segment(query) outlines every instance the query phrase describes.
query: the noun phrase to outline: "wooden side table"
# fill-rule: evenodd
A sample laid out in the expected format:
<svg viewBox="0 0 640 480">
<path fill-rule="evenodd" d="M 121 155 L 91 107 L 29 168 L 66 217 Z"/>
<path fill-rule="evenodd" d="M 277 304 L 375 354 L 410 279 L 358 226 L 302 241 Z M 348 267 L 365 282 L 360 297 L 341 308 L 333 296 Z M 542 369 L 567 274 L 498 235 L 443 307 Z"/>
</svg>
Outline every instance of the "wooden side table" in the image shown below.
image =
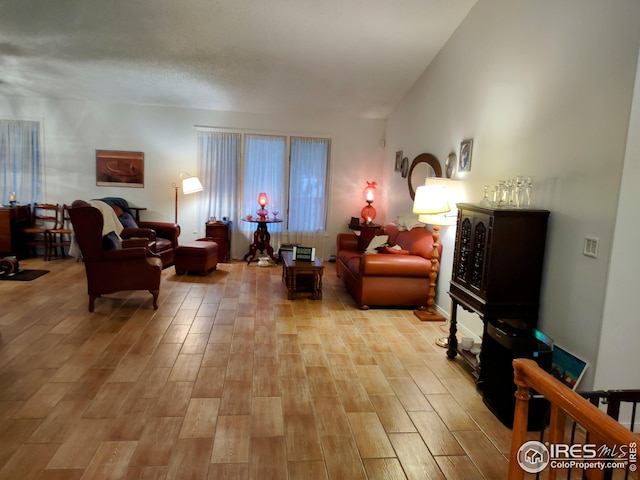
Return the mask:
<svg viewBox="0 0 640 480">
<path fill-rule="evenodd" d="M 322 278 L 324 266 L 320 260 L 316 258 L 314 261 L 295 261 L 293 258 L 293 252 L 289 251 L 282 251 L 283 267 L 283 279 L 288 291 L 288 299 L 293 300 L 296 294 L 302 292 L 311 292 L 311 299 L 322 299 Z M 304 282 L 305 277 L 309 280 Z"/>
<path fill-rule="evenodd" d="M 277 264 L 278 260 L 274 253 L 273 247 L 270 244 L 270 234 L 268 231 L 267 225 L 273 223 L 273 224 L 282 223 L 283 219 L 255 218 L 250 220 L 245 218 L 243 221 L 256 224 L 256 229 L 254 233 L 253 242 L 250 247 L 249 253 L 247 253 L 244 257 L 248 264 L 256 257 L 258 251 L 262 253 L 266 251 L 268 256 Z"/>
<path fill-rule="evenodd" d="M 205 225 L 206 237 L 212 241 L 218 244 L 218 262 L 228 262 L 230 258 L 231 235 L 232 229 L 232 222 L 222 222 L 218 221 L 216 222 L 207 222 Z"/>
</svg>

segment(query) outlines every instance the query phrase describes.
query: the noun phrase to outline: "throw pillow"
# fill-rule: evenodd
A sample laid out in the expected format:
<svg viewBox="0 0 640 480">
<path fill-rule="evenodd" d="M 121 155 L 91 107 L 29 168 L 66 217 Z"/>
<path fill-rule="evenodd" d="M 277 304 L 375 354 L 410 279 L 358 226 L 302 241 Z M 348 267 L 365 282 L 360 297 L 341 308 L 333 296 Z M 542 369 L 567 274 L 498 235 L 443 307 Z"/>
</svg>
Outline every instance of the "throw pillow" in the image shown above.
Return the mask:
<svg viewBox="0 0 640 480">
<path fill-rule="evenodd" d="M 120 206 L 116 205 L 111 205 L 111 206 L 116 214 L 116 216 L 121 217 L 124 212 L 122 208 Z"/>
<path fill-rule="evenodd" d="M 410 252 L 407 250 L 402 249 L 399 245 L 394 245 L 396 246 L 384 246 L 381 253 L 408 255 Z"/>
<path fill-rule="evenodd" d="M 123 212 L 119 217 L 119 219 L 124 228 L 138 228 L 138 226 L 135 220 L 131 214 L 126 212 Z"/>
<path fill-rule="evenodd" d="M 120 237 L 113 231 L 103 236 L 103 250 L 117 250 L 122 248 L 122 243 Z"/>
<path fill-rule="evenodd" d="M 364 253 L 373 254 L 378 253 L 378 248 L 382 247 L 388 240 L 388 235 L 377 235 L 372 238 Z"/>
</svg>

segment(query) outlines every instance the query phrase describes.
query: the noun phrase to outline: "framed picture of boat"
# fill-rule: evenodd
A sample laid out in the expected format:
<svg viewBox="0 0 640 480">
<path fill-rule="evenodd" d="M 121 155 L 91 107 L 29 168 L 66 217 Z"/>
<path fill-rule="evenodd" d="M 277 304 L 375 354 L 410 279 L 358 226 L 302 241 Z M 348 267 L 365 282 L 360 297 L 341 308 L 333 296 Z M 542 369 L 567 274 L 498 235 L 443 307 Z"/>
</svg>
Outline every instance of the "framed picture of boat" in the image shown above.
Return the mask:
<svg viewBox="0 0 640 480">
<path fill-rule="evenodd" d="M 96 150 L 96 185 L 101 186 L 110 186 L 133 187 L 141 188 L 144 187 L 144 153 L 140 152 L 105 150 Z"/>
</svg>

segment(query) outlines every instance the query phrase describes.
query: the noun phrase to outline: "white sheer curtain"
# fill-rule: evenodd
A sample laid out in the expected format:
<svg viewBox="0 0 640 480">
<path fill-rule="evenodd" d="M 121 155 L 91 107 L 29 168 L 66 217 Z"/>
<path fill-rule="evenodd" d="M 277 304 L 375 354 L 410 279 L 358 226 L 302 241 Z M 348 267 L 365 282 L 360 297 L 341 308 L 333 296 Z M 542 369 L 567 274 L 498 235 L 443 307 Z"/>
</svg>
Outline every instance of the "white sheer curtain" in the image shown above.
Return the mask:
<svg viewBox="0 0 640 480">
<path fill-rule="evenodd" d="M 255 218 L 258 207 L 257 200 L 260 192 L 265 192 L 268 197 L 268 204 L 266 208 L 272 218 L 274 210 L 279 212 L 278 218 L 284 218 L 284 208 L 286 197 L 286 167 L 287 138 L 283 136 L 255 135 L 245 135 L 242 192 L 243 217 L 251 213 Z M 271 236 L 270 243 L 276 253 L 282 242 L 283 223 L 273 223 L 268 225 L 268 230 Z M 248 222 L 242 222 L 242 233 L 249 241 L 246 246 L 251 244 L 256 225 Z"/>
<path fill-rule="evenodd" d="M 324 257 L 322 238 L 326 229 L 327 189 L 328 165 L 330 149 L 330 139 L 291 137 L 291 153 L 288 224 L 287 229 L 289 242 L 307 246 L 316 246 L 316 256 Z"/>
<path fill-rule="evenodd" d="M 205 188 L 205 194 L 201 195 L 199 206 L 199 217 L 208 220 L 211 216 L 219 220 L 226 217 L 233 222 L 232 231 L 237 229 L 241 221 L 241 213 L 237 191 L 240 158 L 241 138 L 241 133 L 211 132 L 200 131 L 197 136 L 198 142 L 198 174 Z M 232 232 L 231 257 L 238 258 L 241 254 L 238 247 L 233 242 L 234 236 Z"/>
<path fill-rule="evenodd" d="M 35 121 L 0 120 L 0 167 L 1 179 L 0 192 L 2 196 L 2 204 L 7 205 L 9 201 L 9 197 L 12 192 L 16 192 L 18 202 L 24 205 L 42 202 L 43 198 L 41 147 L 40 142 L 40 123 Z"/>
<path fill-rule="evenodd" d="M 269 198 L 267 208 L 271 219 L 275 211 L 283 223 L 270 223 L 267 228 L 271 236 L 271 245 L 276 252 L 282 243 L 295 243 L 300 245 L 316 247 L 316 255 L 323 258 L 323 235 L 326 228 L 327 190 L 330 147 L 330 139 L 234 133 L 228 132 L 198 131 L 198 173 L 205 187 L 205 193 L 200 200 L 200 216 L 206 219 L 213 216 L 219 219 L 226 216 L 234 222 L 232 239 L 231 254 L 233 259 L 242 258 L 249 250 L 257 224 L 243 221 L 247 215 L 257 216 L 259 192 L 265 192 Z"/>
</svg>

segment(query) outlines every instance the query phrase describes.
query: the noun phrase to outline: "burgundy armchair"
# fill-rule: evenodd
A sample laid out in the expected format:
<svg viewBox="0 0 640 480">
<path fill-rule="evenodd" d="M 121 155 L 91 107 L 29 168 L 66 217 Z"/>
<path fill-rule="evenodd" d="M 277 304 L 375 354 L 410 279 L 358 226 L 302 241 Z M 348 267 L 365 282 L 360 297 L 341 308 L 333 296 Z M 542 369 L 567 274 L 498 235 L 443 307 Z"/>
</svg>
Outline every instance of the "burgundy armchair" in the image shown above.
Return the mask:
<svg viewBox="0 0 640 480">
<path fill-rule="evenodd" d="M 140 221 L 134 217 L 126 199 L 118 197 L 106 197 L 98 199 L 112 206 L 118 217 L 125 228 L 120 234 L 121 238 L 126 239 L 139 237 L 149 239 L 149 249 L 160 256 L 164 268 L 174 264 L 174 252 L 178 245 L 178 238 L 181 232 L 179 225 L 175 223 L 152 221 Z"/>
<path fill-rule="evenodd" d="M 156 310 L 160 286 L 162 269 L 162 261 L 156 254 L 150 253 L 146 246 L 135 246 L 108 250 L 104 248 L 102 233 L 103 225 L 103 215 L 99 210 L 91 206 L 78 206 L 68 210 L 79 247 L 84 261 L 87 279 L 89 299 L 89 312 L 93 312 L 96 298 L 106 294 L 129 290 L 148 290 L 153 297 L 153 306 Z M 146 245 L 146 239 L 141 243 Z"/>
<path fill-rule="evenodd" d="M 180 234 L 180 226 L 174 223 L 160 222 L 149 222 L 139 221 L 137 223 L 138 227 L 125 227 L 120 234 L 122 239 L 138 238 L 140 237 L 149 239 L 149 249 L 153 252 L 157 254 L 162 261 L 163 269 L 174 263 L 174 251 L 178 244 L 178 237 Z"/>
</svg>

